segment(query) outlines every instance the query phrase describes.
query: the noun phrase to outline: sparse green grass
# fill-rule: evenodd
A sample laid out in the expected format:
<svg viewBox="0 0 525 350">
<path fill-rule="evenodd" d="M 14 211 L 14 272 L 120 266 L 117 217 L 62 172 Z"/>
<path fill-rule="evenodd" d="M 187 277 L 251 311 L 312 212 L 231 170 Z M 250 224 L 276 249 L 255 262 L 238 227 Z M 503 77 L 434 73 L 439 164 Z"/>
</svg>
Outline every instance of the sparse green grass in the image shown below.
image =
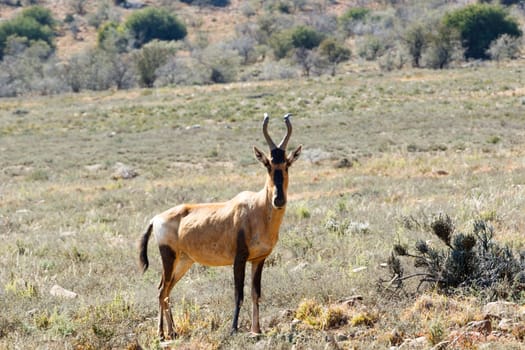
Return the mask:
<svg viewBox="0 0 525 350">
<path fill-rule="evenodd" d="M 280 116 L 293 112 L 294 133 L 289 148 L 304 144 L 302 159 L 290 170 L 289 206 L 278 245 L 264 268 L 261 319 L 265 336 L 256 340 L 247 336 L 251 312 L 248 283 L 240 321 L 241 333 L 232 337 L 228 336 L 233 308 L 232 268 L 193 267 L 173 291 L 174 314 L 182 337 L 174 343 L 186 348 L 217 349 L 274 348 L 290 348 L 293 344 L 316 349 L 325 347 L 326 332 L 347 335 L 341 346 L 388 348 L 390 331 L 399 327 L 407 337 L 425 334 L 435 343 L 448 333 L 456 316 L 472 321 L 476 302 L 469 299 L 458 300 L 460 316 L 438 311 L 439 320 L 421 322 L 424 312 L 409 315 L 414 300 L 390 300 L 376 290 L 376 278 L 386 273 L 380 264 L 386 261 L 393 242 L 411 242 L 417 237 L 401 223 L 404 217 L 447 212 L 458 225 L 469 226 L 474 218 L 483 217 L 495 224 L 496 239 L 516 248 L 524 248 L 525 216 L 525 150 L 523 88 L 525 73 L 520 62 L 503 68 L 494 66 L 446 71 L 407 70 L 388 73 L 367 72 L 319 79 L 69 95 L 0 100 L 0 250 L 0 348 L 131 348 L 137 343 L 152 350 L 162 346 L 156 338 L 157 294 L 160 266 L 154 239 L 150 244 L 151 269 L 142 276 L 137 266 L 136 242 L 152 215 L 178 203 L 224 200 L 243 190 L 260 190 L 265 172 L 252 156 L 252 145 L 265 146 L 260 128 L 263 112 L 271 113 L 270 133 L 276 137 L 284 132 Z M 284 310 L 296 311 L 304 300 L 315 300 L 326 313 L 316 327 L 294 329 L 292 319 L 281 316 Z M 111 180 L 116 161 L 132 166 L 141 175 L 131 180 Z M 78 294 L 74 300 L 50 296 L 49 290 L 55 283 Z M 336 301 L 357 294 L 364 296 L 360 306 L 341 310 Z M 357 159 L 351 168 L 335 168 L 335 163 L 342 158 Z M 319 160 L 317 149 L 329 155 Z M 85 168 L 99 163 L 98 171 Z M 517 329 L 516 343 L 524 333 Z"/>
</svg>

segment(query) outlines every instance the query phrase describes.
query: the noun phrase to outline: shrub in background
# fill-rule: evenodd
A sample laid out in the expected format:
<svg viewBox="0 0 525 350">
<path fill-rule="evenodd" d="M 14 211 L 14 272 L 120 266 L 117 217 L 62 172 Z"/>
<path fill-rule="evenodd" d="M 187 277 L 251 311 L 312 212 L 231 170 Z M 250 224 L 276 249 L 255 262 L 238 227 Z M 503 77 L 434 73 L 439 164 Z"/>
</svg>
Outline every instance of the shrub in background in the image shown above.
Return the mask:
<svg viewBox="0 0 525 350">
<path fill-rule="evenodd" d="M 269 45 L 276 59 L 281 59 L 286 57 L 292 49 L 293 47 L 291 35 L 293 33 L 289 30 L 285 30 L 273 34 L 269 39 Z"/>
<path fill-rule="evenodd" d="M 211 74 L 210 70 L 204 65 L 197 60 L 191 57 L 183 57 L 171 56 L 165 64 L 156 70 L 156 79 L 154 85 L 158 87 L 174 85 L 200 85 L 209 83 Z"/>
<path fill-rule="evenodd" d="M 355 26 L 359 23 L 363 22 L 370 13 L 370 9 L 361 7 L 353 7 L 349 9 L 342 15 L 337 19 L 339 28 L 347 35 L 353 35 Z"/>
<path fill-rule="evenodd" d="M 197 54 L 199 60 L 202 64 L 210 69 L 210 82 L 217 83 L 226 83 L 234 81 L 236 78 L 240 64 L 242 59 L 236 51 L 231 49 L 225 45 L 221 43 L 209 45 L 201 52 Z"/>
<path fill-rule="evenodd" d="M 145 9 L 135 12 L 125 21 L 125 26 L 132 34 L 135 40 L 136 47 L 141 47 L 145 44 L 153 40 L 169 41 L 176 40 L 180 40 L 186 37 L 187 33 L 186 25 L 179 21 L 177 17 L 162 9 L 150 7 Z"/>
<path fill-rule="evenodd" d="M 427 48 L 424 51 L 421 57 L 421 64 L 425 67 L 435 69 L 444 69 L 453 63 L 453 62 L 462 60 L 464 56 L 464 51 L 459 37 L 459 33 L 443 25 L 439 25 L 436 32 L 430 34 Z"/>
<path fill-rule="evenodd" d="M 414 23 L 405 31 L 402 37 L 402 42 L 406 47 L 411 58 L 413 67 L 420 67 L 421 63 L 421 59 L 424 51 L 427 47 L 429 43 L 429 38 L 430 34 L 427 26 L 422 23 Z"/>
<path fill-rule="evenodd" d="M 44 94 L 51 94 L 66 91 L 67 87 L 63 80 L 61 75 L 57 68 L 57 64 L 56 60 L 52 55 L 52 48 L 46 43 L 42 41 L 30 41 L 24 37 L 11 36 L 7 40 L 4 59 L 0 63 L 0 97 L 17 96 L 30 93 Z"/>
<path fill-rule="evenodd" d="M 504 34 L 516 37 L 523 35 L 516 20 L 510 17 L 507 11 L 502 7 L 497 5 L 479 4 L 473 4 L 458 9 L 448 13 L 444 16 L 443 21 L 444 26 L 458 32 L 465 49 L 465 58 L 484 59 L 489 58 L 487 51 L 492 41 Z"/>
<path fill-rule="evenodd" d="M 281 59 L 289 55 L 293 49 L 302 50 L 311 50 L 319 46 L 325 35 L 311 27 L 302 25 L 287 29 L 273 34 L 269 41 L 270 47 L 271 47 L 276 58 Z"/>
<path fill-rule="evenodd" d="M 145 45 L 139 50 L 133 53 L 134 62 L 138 76 L 139 84 L 144 87 L 153 87 L 155 81 L 157 77 L 156 70 L 165 64 L 170 56 L 174 55 L 178 47 L 170 43 L 155 40 Z"/>
<path fill-rule="evenodd" d="M 349 60 L 351 56 L 351 50 L 339 42 L 334 38 L 325 38 L 319 46 L 319 51 L 320 55 L 326 59 L 331 68 L 330 72 L 333 77 L 336 72 L 336 68 L 339 63 Z"/>
<path fill-rule="evenodd" d="M 63 67 L 65 79 L 71 91 L 76 92 L 84 90 L 104 90 L 115 87 L 118 89 L 123 89 L 135 86 L 134 72 L 132 63 L 128 55 L 120 55 L 115 52 L 107 51 L 99 49 L 93 49 L 82 53 L 72 56 Z"/>
<path fill-rule="evenodd" d="M 131 50 L 134 45 L 134 39 L 130 33 L 124 26 L 120 25 L 116 22 L 110 22 L 106 23 L 100 27 L 97 33 L 97 43 L 98 47 L 107 51 L 114 51 L 120 53 L 127 52 Z"/>
<path fill-rule="evenodd" d="M 9 37 L 12 36 L 24 37 L 31 41 L 36 41 L 40 40 L 45 42 L 52 48 L 54 48 L 53 40 L 55 35 L 54 32 L 54 27 L 55 23 L 50 10 L 40 6 L 34 6 L 25 9 L 18 15 L 12 19 L 0 23 L 0 59 L 3 58 L 5 48 Z"/>
<path fill-rule="evenodd" d="M 302 48 L 306 49 L 311 50 L 319 46 L 323 39 L 324 39 L 324 35 L 311 27 L 301 25 L 301 26 L 296 27 L 291 31 L 290 36 L 293 47 L 298 48 Z"/>
<path fill-rule="evenodd" d="M 520 38 L 511 36 L 507 34 L 504 34 L 492 41 L 487 53 L 490 58 L 494 60 L 499 61 L 510 59 L 517 59 L 520 54 L 521 42 Z"/>
<path fill-rule="evenodd" d="M 358 56 L 366 60 L 371 61 L 376 59 L 384 54 L 387 48 L 385 42 L 378 37 L 374 36 L 366 36 L 359 39 L 356 44 L 357 46 L 357 52 Z"/>
</svg>

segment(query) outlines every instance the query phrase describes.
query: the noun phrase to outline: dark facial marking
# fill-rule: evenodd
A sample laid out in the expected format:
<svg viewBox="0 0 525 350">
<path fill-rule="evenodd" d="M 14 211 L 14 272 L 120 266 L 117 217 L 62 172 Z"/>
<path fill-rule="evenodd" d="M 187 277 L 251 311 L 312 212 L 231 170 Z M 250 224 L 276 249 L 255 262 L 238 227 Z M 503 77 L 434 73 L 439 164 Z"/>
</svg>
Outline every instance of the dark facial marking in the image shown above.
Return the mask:
<svg viewBox="0 0 525 350">
<path fill-rule="evenodd" d="M 282 170 L 278 169 L 277 168 L 274 172 L 273 181 L 274 183 L 278 188 L 282 186 L 284 182 L 284 178 Z"/>
<path fill-rule="evenodd" d="M 285 163 L 286 160 L 285 151 L 279 148 L 275 148 L 277 149 L 271 150 L 271 162 L 274 164 L 280 164 Z"/>
<path fill-rule="evenodd" d="M 285 205 L 284 191 L 283 186 L 284 180 L 283 171 L 279 169 L 275 169 L 277 170 L 274 170 L 273 180 L 275 187 L 275 191 L 273 201 L 275 206 L 277 207 L 281 207 Z"/>
<path fill-rule="evenodd" d="M 248 247 L 246 243 L 245 232 L 241 229 L 238 234 L 237 239 L 237 248 L 236 255 L 234 261 L 234 272 L 235 294 L 235 305 L 233 321 L 232 328 L 232 332 L 236 331 L 238 327 L 238 319 L 240 308 L 244 295 L 243 291 L 245 275 L 245 268 L 247 260 L 249 256 L 249 252 Z"/>
</svg>

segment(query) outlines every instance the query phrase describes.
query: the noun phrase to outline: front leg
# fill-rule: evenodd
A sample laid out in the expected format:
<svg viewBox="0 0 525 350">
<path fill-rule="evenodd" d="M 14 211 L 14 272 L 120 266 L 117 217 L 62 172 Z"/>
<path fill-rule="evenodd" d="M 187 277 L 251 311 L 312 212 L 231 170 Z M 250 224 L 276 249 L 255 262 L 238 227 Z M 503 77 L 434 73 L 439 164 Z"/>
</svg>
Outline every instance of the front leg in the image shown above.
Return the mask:
<svg viewBox="0 0 525 350">
<path fill-rule="evenodd" d="M 235 294 L 235 306 L 232 327 L 231 333 L 235 333 L 238 328 L 238 319 L 241 305 L 242 305 L 244 295 L 243 288 L 244 287 L 245 271 L 246 264 L 249 254 L 248 248 L 245 239 L 244 231 L 240 230 L 238 235 L 237 242 L 237 248 L 236 255 L 234 261 L 234 272 Z"/>
<path fill-rule="evenodd" d="M 259 321 L 259 300 L 261 296 L 261 283 L 262 271 L 265 260 L 264 258 L 261 260 L 252 262 L 252 271 L 251 275 L 252 279 L 252 288 L 251 292 L 252 296 L 252 321 L 251 332 L 256 334 L 260 334 L 261 332 Z"/>
</svg>

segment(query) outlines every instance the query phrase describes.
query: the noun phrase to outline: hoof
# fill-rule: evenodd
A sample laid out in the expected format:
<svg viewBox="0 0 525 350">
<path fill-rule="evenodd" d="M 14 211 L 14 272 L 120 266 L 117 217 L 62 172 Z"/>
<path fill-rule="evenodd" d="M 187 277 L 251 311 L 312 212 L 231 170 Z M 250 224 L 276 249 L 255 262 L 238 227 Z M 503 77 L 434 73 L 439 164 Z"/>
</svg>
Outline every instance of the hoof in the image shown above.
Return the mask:
<svg viewBox="0 0 525 350">
<path fill-rule="evenodd" d="M 169 337 L 171 340 L 175 340 L 178 336 L 178 334 L 174 331 L 169 333 Z"/>
<path fill-rule="evenodd" d="M 259 330 L 259 332 L 255 332 L 251 331 L 248 336 L 250 339 L 258 341 L 264 337 L 264 333 L 263 335 Z"/>
</svg>

